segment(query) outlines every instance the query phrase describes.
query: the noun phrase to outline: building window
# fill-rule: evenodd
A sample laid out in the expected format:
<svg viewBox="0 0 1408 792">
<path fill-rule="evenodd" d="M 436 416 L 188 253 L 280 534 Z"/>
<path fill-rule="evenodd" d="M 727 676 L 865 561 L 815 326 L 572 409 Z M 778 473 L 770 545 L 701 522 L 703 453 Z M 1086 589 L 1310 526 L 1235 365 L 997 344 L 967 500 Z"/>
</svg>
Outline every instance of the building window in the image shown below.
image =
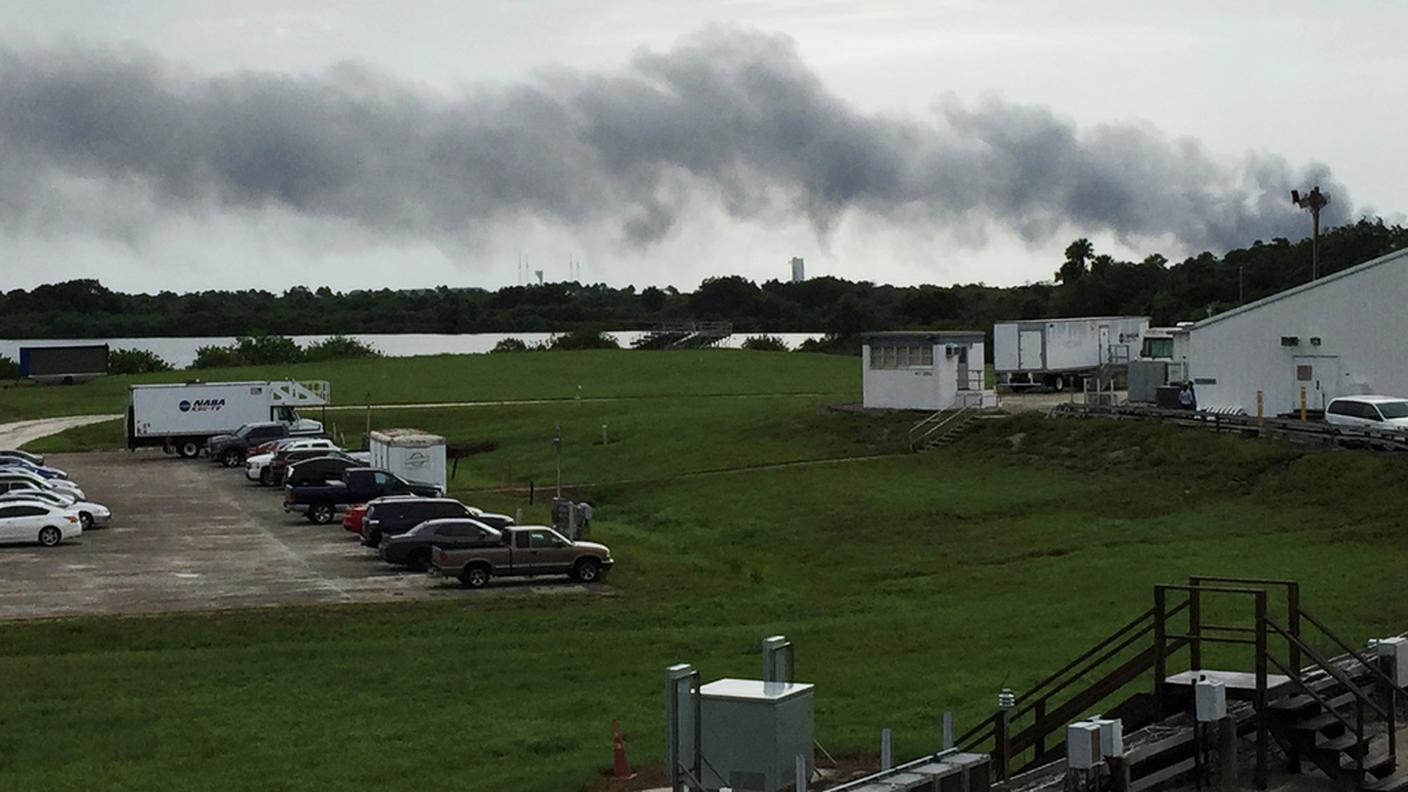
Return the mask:
<svg viewBox="0 0 1408 792">
<path fill-rule="evenodd" d="M 929 368 L 933 366 L 933 346 L 926 345 L 874 344 L 870 348 L 870 369 L 879 369 Z"/>
<path fill-rule="evenodd" d="M 1313 380 L 1313 372 L 1314 370 L 1312 365 L 1297 365 L 1297 381 L 1307 382 Z"/>
</svg>

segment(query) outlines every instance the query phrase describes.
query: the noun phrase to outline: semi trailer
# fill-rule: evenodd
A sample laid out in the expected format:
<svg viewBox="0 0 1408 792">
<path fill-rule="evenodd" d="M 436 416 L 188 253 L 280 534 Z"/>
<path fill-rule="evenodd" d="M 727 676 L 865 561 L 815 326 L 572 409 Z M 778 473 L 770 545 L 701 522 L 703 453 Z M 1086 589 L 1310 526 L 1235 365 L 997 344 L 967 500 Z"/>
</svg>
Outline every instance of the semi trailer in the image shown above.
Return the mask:
<svg viewBox="0 0 1408 792">
<path fill-rule="evenodd" d="M 1126 364 L 1139 355 L 1143 337 L 1149 325 L 1149 316 L 1108 316 L 1101 317 L 1058 318 L 999 322 L 994 325 L 993 341 L 994 369 L 1000 384 L 1014 390 L 1046 387 L 1055 390 L 1076 386 L 1105 366 Z"/>
<path fill-rule="evenodd" d="M 287 425 L 291 434 L 317 434 L 324 428 L 320 422 L 299 417 L 297 410 L 305 407 L 326 406 L 330 401 L 330 385 L 324 381 L 258 381 L 207 383 L 196 381 L 179 384 L 132 385 L 129 390 L 129 401 L 125 415 L 125 432 L 128 450 L 144 447 L 161 447 L 185 457 L 197 456 L 203 444 L 213 436 L 233 433 L 246 424 L 274 421 Z"/>
</svg>

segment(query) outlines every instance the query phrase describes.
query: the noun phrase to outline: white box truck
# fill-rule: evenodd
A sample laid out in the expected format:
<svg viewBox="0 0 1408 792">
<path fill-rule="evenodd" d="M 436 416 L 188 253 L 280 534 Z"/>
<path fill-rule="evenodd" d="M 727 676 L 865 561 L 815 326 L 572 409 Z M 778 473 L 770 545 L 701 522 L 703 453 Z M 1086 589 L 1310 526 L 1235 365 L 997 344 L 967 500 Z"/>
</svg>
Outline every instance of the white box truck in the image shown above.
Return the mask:
<svg viewBox="0 0 1408 792">
<path fill-rule="evenodd" d="M 1104 364 L 1123 365 L 1139 356 L 1143 337 L 1149 325 L 1148 316 L 1109 316 L 1008 321 L 995 323 L 993 335 L 993 360 L 998 382 L 1014 390 L 1045 387 L 1057 390 L 1080 384 L 1081 379 L 1095 372 Z"/>
<path fill-rule="evenodd" d="M 370 467 L 385 470 L 395 474 L 407 481 L 438 486 L 442 492 L 446 491 L 447 478 L 446 467 L 447 450 L 445 438 L 414 429 L 387 429 L 372 431 L 369 436 Z"/>
<path fill-rule="evenodd" d="M 129 402 L 125 416 L 125 431 L 128 449 L 157 446 L 176 451 L 181 457 L 195 457 L 208 437 L 233 432 L 245 424 L 274 421 L 288 425 L 291 433 L 310 434 L 323 431 L 321 422 L 299 418 L 297 408 L 327 405 L 330 401 L 330 385 L 324 381 L 302 382 L 289 381 L 273 382 L 261 381 L 206 383 L 196 381 L 182 384 L 132 385 L 129 389 Z"/>
</svg>

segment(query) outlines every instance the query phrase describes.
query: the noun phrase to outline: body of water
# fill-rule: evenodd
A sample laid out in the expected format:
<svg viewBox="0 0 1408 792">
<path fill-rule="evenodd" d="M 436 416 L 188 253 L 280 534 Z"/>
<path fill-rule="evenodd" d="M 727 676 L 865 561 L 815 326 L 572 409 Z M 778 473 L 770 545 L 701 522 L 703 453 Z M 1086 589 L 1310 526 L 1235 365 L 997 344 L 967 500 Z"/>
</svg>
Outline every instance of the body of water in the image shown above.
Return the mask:
<svg viewBox="0 0 1408 792">
<path fill-rule="evenodd" d="M 476 334 L 348 334 L 352 337 L 370 345 L 385 355 L 393 357 L 445 354 L 472 354 L 489 352 L 504 338 L 517 338 L 530 345 L 550 341 L 557 333 L 480 333 Z M 159 337 L 153 338 L 38 339 L 0 339 L 0 355 L 18 360 L 20 346 L 45 346 L 107 343 L 111 349 L 140 349 L 152 352 L 177 368 L 186 368 L 195 360 L 196 350 L 204 346 L 226 346 L 235 343 L 235 337 Z M 821 338 L 821 333 L 770 333 L 780 338 L 793 350 L 806 339 Z M 624 347 L 628 347 L 636 340 L 645 335 L 645 331 L 608 331 Z M 326 335 L 297 335 L 292 337 L 301 347 L 320 342 L 330 337 Z M 733 334 L 718 345 L 727 348 L 738 348 L 751 334 Z"/>
</svg>

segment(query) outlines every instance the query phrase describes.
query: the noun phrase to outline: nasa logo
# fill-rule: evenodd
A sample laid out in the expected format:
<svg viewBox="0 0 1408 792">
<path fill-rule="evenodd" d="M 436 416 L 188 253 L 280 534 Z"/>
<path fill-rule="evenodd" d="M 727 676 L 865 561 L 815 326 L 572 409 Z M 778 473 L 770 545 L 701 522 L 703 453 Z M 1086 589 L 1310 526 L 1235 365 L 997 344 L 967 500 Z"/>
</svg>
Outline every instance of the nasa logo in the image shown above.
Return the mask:
<svg viewBox="0 0 1408 792">
<path fill-rule="evenodd" d="M 191 402 L 188 400 L 183 400 L 178 404 L 180 412 L 189 412 L 192 406 Z"/>
<path fill-rule="evenodd" d="M 429 462 L 430 458 L 425 452 L 417 451 L 406 457 L 406 463 L 409 468 L 420 468 L 426 466 Z"/>
</svg>

